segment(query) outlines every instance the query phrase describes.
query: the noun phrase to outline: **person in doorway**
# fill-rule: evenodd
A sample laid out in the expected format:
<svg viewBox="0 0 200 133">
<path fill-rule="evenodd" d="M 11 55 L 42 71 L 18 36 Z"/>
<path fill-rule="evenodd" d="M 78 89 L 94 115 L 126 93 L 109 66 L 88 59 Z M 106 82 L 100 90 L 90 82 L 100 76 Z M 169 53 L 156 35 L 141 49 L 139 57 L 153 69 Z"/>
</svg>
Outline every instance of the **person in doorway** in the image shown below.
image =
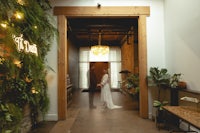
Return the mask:
<svg viewBox="0 0 200 133">
<path fill-rule="evenodd" d="M 111 109 L 122 108 L 122 106 L 120 106 L 113 104 L 113 101 L 110 88 L 109 79 L 108 71 L 109 70 L 105 69 L 103 71 L 104 74 L 101 80 L 101 83 L 97 84 L 97 86 L 101 87 L 101 101 L 103 102 L 103 106 L 106 108 Z"/>
<path fill-rule="evenodd" d="M 96 106 L 94 106 L 93 99 L 94 101 L 94 96 L 97 85 L 97 80 L 95 72 L 95 67 L 96 66 L 92 65 L 89 72 L 89 104 L 90 108 L 96 108 Z"/>
</svg>

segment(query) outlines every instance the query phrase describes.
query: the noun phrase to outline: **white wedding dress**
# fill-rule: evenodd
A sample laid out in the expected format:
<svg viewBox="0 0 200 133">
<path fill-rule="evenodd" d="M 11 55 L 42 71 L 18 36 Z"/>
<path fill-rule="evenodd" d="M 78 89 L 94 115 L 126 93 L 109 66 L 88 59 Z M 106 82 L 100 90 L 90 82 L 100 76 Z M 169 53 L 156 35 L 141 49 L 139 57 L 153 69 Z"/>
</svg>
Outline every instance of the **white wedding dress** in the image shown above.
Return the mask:
<svg viewBox="0 0 200 133">
<path fill-rule="evenodd" d="M 114 105 L 113 103 L 110 87 L 109 82 L 109 78 L 108 74 L 104 74 L 101 80 L 101 86 L 102 84 L 101 93 L 101 101 L 105 103 L 107 108 L 111 109 L 122 108 L 122 106 Z"/>
</svg>

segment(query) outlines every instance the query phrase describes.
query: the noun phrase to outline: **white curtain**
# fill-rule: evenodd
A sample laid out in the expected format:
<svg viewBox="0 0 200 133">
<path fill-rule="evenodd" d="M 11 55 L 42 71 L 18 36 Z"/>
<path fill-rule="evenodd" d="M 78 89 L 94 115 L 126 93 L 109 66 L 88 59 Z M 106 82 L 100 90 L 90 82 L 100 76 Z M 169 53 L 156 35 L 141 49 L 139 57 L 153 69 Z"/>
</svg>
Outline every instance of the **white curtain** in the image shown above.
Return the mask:
<svg viewBox="0 0 200 133">
<path fill-rule="evenodd" d="M 111 80 L 110 84 L 111 82 L 111 88 L 118 88 L 118 82 L 121 81 L 121 76 L 119 72 L 121 71 L 121 48 L 119 47 L 110 47 L 109 57 L 110 67 L 110 73 L 111 77 L 110 82 Z"/>
<path fill-rule="evenodd" d="M 81 47 L 79 50 L 79 88 L 88 88 L 88 78 L 87 74 L 89 73 L 87 73 L 89 69 L 89 59 L 90 47 Z"/>
<path fill-rule="evenodd" d="M 110 47 L 109 54 L 102 56 L 97 56 L 91 53 L 90 51 L 90 47 L 81 47 L 79 50 L 79 88 L 86 89 L 84 88 L 88 88 L 88 80 L 87 73 L 89 69 L 89 63 L 92 62 L 109 62 L 110 64 L 110 74 L 111 88 L 118 88 L 118 82 L 121 81 L 121 76 L 119 73 L 121 70 L 121 51 L 120 47 Z"/>
</svg>

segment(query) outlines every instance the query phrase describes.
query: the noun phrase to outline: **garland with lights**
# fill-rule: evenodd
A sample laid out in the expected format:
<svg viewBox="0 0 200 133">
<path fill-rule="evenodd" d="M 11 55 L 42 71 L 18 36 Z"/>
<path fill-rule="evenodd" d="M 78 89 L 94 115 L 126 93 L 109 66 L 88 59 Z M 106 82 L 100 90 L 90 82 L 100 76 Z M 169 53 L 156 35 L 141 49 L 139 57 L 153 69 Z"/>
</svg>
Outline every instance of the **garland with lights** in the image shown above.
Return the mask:
<svg viewBox="0 0 200 133">
<path fill-rule="evenodd" d="M 50 4 L 48 0 L 1 0 L 0 3 L 0 124 L 0 132 L 20 132 L 20 123 L 22 119 L 23 115 L 23 110 L 24 106 L 28 104 L 30 106 L 31 114 L 31 118 L 33 127 L 38 124 L 38 116 L 40 113 L 44 115 L 48 111 L 49 103 L 49 99 L 47 94 L 47 90 L 46 73 L 47 73 L 46 58 L 45 57 L 50 49 L 53 38 L 57 35 L 57 31 L 55 27 L 50 23 L 53 19 L 51 19 L 51 15 L 48 14 L 48 12 L 51 8 Z"/>
</svg>

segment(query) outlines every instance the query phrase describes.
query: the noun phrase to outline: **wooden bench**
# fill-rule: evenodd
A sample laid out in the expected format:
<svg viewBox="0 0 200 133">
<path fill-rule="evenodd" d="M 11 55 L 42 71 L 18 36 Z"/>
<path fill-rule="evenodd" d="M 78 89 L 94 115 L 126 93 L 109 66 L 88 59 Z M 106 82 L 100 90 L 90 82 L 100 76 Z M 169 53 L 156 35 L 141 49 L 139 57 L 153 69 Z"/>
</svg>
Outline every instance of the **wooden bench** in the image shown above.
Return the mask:
<svg viewBox="0 0 200 133">
<path fill-rule="evenodd" d="M 188 129 L 187 131 L 175 130 L 171 130 L 170 133 L 175 132 L 194 132 L 199 133 L 196 131 L 192 131 L 190 128 L 191 125 L 198 129 L 200 129 L 200 113 L 198 109 L 199 108 L 192 108 L 188 106 L 164 106 L 163 108 L 166 113 L 170 113 L 176 116 L 177 117 L 178 117 L 180 122 L 183 121 L 187 123 L 188 125 Z"/>
</svg>

